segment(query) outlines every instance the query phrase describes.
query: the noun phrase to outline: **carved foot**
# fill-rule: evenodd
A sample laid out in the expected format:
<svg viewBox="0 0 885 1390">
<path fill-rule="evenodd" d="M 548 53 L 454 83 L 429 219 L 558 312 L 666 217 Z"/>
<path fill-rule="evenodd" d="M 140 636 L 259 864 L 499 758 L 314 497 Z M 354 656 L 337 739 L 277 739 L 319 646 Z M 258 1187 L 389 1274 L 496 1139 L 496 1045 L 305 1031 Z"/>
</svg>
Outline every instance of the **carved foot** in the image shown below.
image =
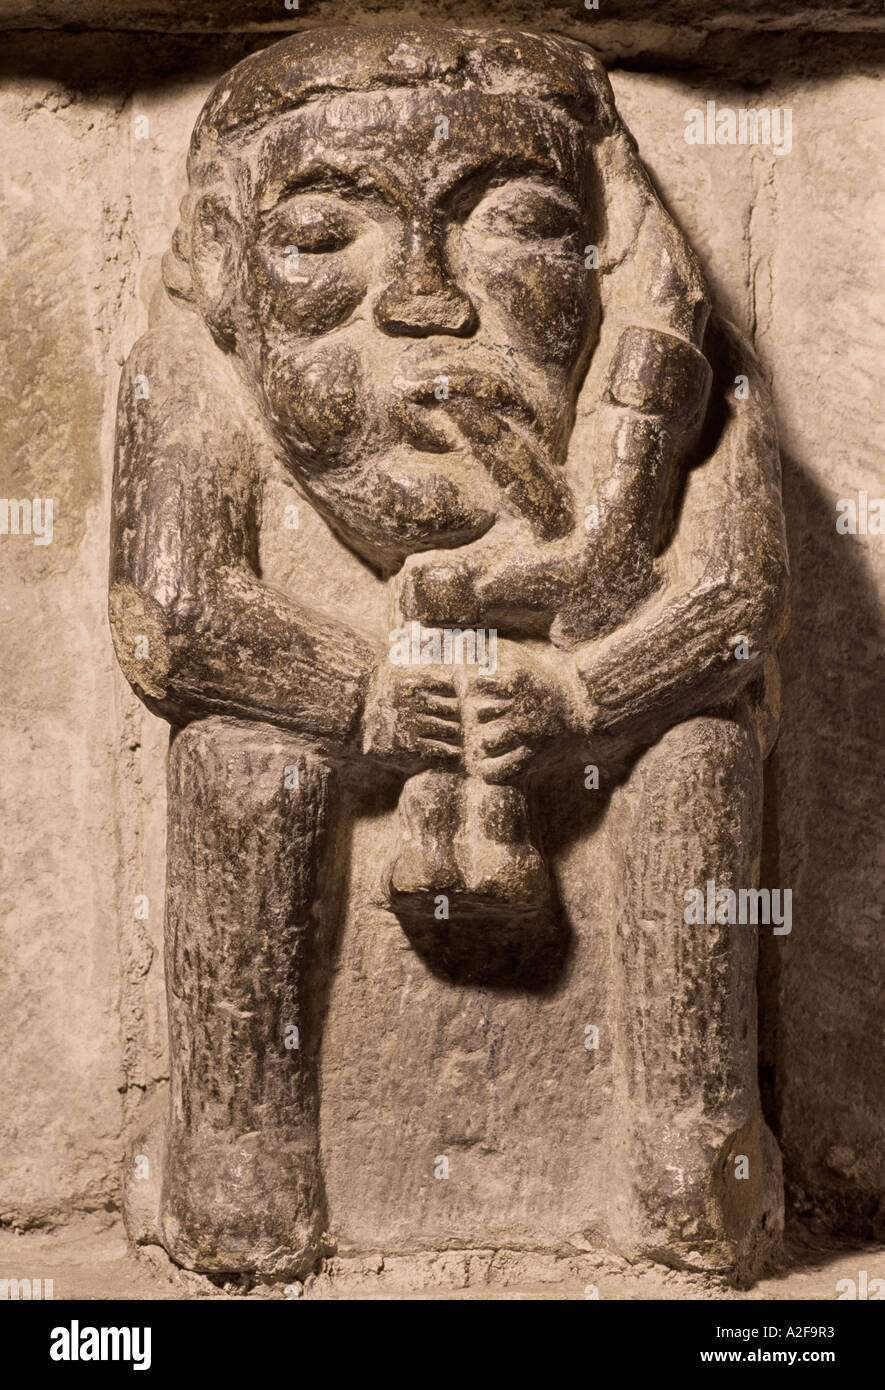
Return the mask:
<svg viewBox="0 0 885 1390">
<path fill-rule="evenodd" d="M 163 1244 L 172 1259 L 184 1267 L 211 1274 L 246 1272 L 273 1278 L 301 1278 L 314 1267 L 322 1251 L 322 1224 L 318 1205 L 319 1187 L 314 1146 L 269 1147 L 256 1135 L 244 1135 L 236 1142 L 181 1143 L 169 1148 L 164 1178 L 162 1214 Z"/>
<path fill-rule="evenodd" d="M 525 797 L 519 788 L 488 785 L 477 778 L 429 771 L 408 780 L 400 799 L 400 813 L 404 841 L 392 864 L 386 883 L 392 908 L 399 915 L 423 921 L 435 918 L 443 924 L 453 916 L 490 919 L 549 916 L 553 906 L 548 867 L 530 839 Z M 446 900 L 442 910 L 437 902 L 441 895 Z"/>
<path fill-rule="evenodd" d="M 322 1251 L 322 1225 L 319 1205 L 316 1155 L 313 1147 L 262 1150 L 257 1136 L 243 1136 L 238 1143 L 168 1143 L 168 1097 L 160 1096 L 155 1103 L 128 1156 L 124 1180 L 124 1219 L 129 1238 L 136 1244 L 161 1246 L 179 1266 L 206 1274 L 253 1273 L 272 1278 L 300 1278 L 313 1268 Z"/>
<path fill-rule="evenodd" d="M 766 1125 L 758 1117 L 728 1135 L 719 1127 L 695 1115 L 660 1125 L 658 1132 L 633 1139 L 634 1162 L 631 1195 L 619 1207 L 621 1244 L 628 1255 L 653 1259 L 678 1268 L 722 1273 L 740 1284 L 751 1281 L 779 1249 L 783 1226 L 781 1162 L 778 1146 Z"/>
</svg>

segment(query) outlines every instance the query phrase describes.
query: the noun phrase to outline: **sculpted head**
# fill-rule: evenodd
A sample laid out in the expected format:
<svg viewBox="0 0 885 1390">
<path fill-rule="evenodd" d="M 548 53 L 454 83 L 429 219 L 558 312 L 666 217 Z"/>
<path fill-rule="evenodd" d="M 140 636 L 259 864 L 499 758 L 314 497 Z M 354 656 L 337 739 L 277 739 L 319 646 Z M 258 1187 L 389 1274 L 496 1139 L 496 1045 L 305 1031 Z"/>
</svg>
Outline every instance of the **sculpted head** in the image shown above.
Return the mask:
<svg viewBox="0 0 885 1390">
<path fill-rule="evenodd" d="M 222 350 L 233 352 L 303 487 L 355 548 L 386 568 L 417 550 L 462 544 L 487 530 L 504 508 L 522 516 L 540 536 L 562 535 L 572 523 L 562 469 L 576 398 L 600 326 L 596 277 L 585 268 L 584 249 L 597 228 L 594 145 L 612 126 L 614 111 L 607 79 L 592 55 L 567 41 L 512 32 L 357 29 L 316 31 L 285 40 L 240 64 L 215 89 L 196 123 L 189 160 L 190 189 L 165 273 L 170 290 L 194 302 Z"/>
</svg>

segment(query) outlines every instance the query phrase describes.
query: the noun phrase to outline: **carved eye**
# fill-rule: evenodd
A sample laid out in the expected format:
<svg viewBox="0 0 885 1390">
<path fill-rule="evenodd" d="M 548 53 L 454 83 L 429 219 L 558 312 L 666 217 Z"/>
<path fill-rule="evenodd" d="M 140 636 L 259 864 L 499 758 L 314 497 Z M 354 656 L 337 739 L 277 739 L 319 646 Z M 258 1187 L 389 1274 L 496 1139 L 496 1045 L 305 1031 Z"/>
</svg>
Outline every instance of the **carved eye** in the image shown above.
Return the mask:
<svg viewBox="0 0 885 1390">
<path fill-rule="evenodd" d="M 553 239 L 570 235 L 575 229 L 576 211 L 565 197 L 540 188 L 511 186 L 495 190 L 485 197 L 474 210 L 469 220 L 470 224 L 494 236 Z"/>
<path fill-rule="evenodd" d="M 274 243 L 297 246 L 300 252 L 308 254 L 325 254 L 342 250 L 354 240 L 358 231 L 351 211 L 337 199 L 312 195 L 296 196 L 277 206 L 268 216 L 265 225 L 265 236 Z"/>
</svg>

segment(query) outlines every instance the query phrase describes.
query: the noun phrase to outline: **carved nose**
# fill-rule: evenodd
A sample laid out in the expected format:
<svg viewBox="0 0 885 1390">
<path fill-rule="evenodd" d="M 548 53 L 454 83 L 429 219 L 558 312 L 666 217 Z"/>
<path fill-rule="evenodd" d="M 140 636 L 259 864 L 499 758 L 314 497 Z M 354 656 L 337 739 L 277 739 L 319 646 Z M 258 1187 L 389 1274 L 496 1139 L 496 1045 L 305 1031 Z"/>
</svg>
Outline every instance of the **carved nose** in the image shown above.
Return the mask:
<svg viewBox="0 0 885 1390">
<path fill-rule="evenodd" d="M 461 336 L 470 335 L 476 328 L 476 313 L 470 298 L 458 288 L 445 271 L 440 252 L 427 235 L 413 235 L 410 239 L 393 280 L 377 299 L 374 312 L 377 324 L 385 332 L 393 335 L 424 336 L 439 333 Z"/>
</svg>

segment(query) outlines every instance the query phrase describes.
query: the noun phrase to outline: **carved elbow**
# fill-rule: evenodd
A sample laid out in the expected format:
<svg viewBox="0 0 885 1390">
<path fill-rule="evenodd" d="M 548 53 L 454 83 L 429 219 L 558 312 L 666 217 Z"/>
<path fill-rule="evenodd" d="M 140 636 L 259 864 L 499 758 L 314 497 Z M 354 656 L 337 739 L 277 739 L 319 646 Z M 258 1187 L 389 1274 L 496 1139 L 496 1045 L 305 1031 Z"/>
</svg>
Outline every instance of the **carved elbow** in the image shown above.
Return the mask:
<svg viewBox="0 0 885 1390">
<path fill-rule="evenodd" d="M 767 558 L 757 577 L 753 592 L 753 603 L 757 645 L 773 653 L 783 638 L 789 625 L 790 609 L 790 581 L 788 560 L 785 551 Z"/>
<path fill-rule="evenodd" d="M 789 618 L 789 571 L 785 558 L 769 562 L 742 585 L 740 591 L 733 593 L 733 603 L 723 605 L 723 612 L 728 614 L 728 629 L 724 636 L 726 646 L 733 650 L 742 638 L 746 642 L 749 656 L 757 661 L 773 654 L 777 649 L 787 629 Z"/>
<path fill-rule="evenodd" d="M 111 586 L 108 612 L 115 653 L 122 671 L 137 694 L 165 701 L 169 689 L 171 668 L 170 619 L 164 606 L 144 590 L 129 582 L 117 582 Z"/>
</svg>

